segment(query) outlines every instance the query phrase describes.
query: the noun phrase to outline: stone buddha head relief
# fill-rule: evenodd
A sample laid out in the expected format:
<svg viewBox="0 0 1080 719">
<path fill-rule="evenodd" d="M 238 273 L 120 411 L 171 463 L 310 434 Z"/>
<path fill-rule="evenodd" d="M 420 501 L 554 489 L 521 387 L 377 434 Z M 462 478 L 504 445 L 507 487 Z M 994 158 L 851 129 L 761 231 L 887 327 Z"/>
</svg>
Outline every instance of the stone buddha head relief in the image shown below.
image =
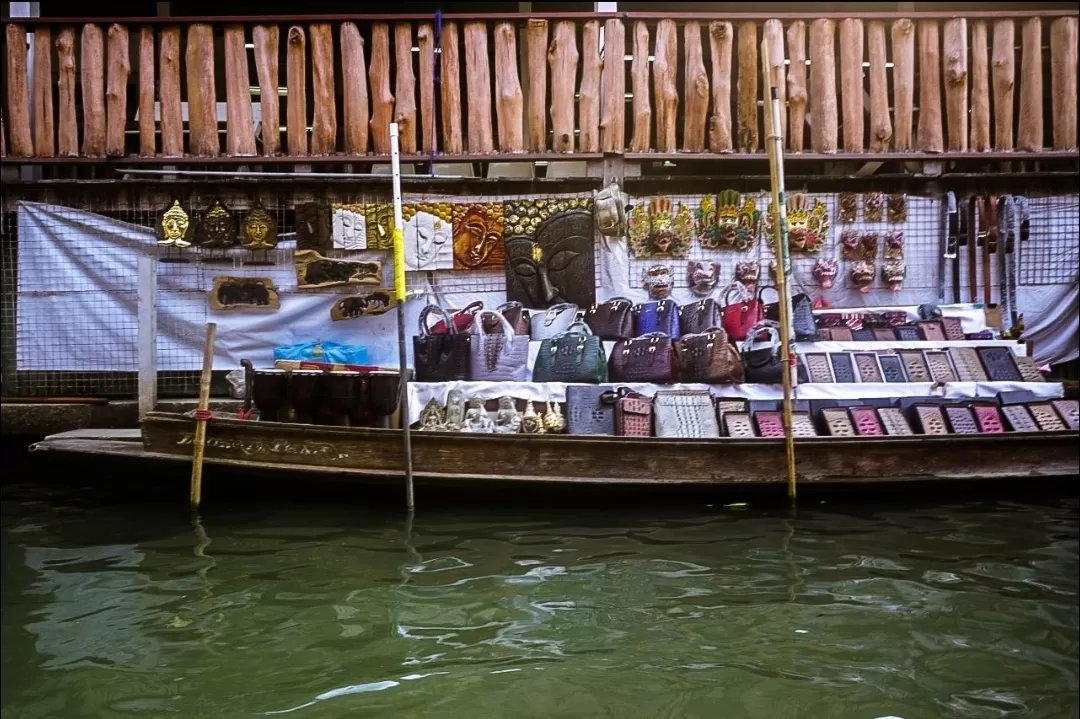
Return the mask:
<svg viewBox="0 0 1080 719">
<path fill-rule="evenodd" d="M 333 208 L 332 221 L 332 229 L 333 247 L 337 249 L 354 250 L 362 250 L 367 249 L 367 229 L 366 218 L 362 207 L 335 204 Z"/>
<path fill-rule="evenodd" d="M 408 270 L 422 270 L 449 269 L 452 265 L 447 251 L 451 246 L 452 229 L 449 205 L 409 205 L 403 212 L 405 223 L 403 232 L 405 265 Z"/>
</svg>

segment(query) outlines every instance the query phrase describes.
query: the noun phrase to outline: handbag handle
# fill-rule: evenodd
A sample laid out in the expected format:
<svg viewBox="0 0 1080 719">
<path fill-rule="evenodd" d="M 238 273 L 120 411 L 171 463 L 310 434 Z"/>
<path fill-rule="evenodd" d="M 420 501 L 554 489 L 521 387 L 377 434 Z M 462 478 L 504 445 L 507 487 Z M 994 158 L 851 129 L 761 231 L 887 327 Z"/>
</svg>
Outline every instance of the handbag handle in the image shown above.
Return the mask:
<svg viewBox="0 0 1080 719">
<path fill-rule="evenodd" d="M 771 346 L 771 352 L 774 357 L 778 354 L 780 346 L 780 335 L 778 324 L 772 321 L 764 321 L 753 326 L 747 335 L 740 348 L 740 352 L 744 355 L 752 350 L 754 345 L 757 341 L 757 336 L 763 332 L 767 332 L 769 336 L 769 342 Z"/>
<path fill-rule="evenodd" d="M 448 334 L 457 334 L 457 330 L 449 314 L 442 308 L 437 305 L 429 304 L 423 308 L 419 316 L 419 324 L 421 336 L 431 336 L 430 328 L 427 322 L 429 314 L 435 313 L 440 316 L 448 330 Z"/>
<path fill-rule="evenodd" d="M 583 322 L 579 321 L 575 321 L 562 333 L 559 334 L 562 336 L 583 335 L 587 337 L 593 336 L 593 332 L 589 326 Z M 576 331 L 579 327 L 581 331 Z"/>
<path fill-rule="evenodd" d="M 484 305 L 483 301 L 474 301 L 462 309 L 454 312 L 454 316 L 469 314 L 475 315 L 484 309 Z"/>
<path fill-rule="evenodd" d="M 505 348 L 508 353 L 512 348 L 512 341 L 515 335 L 514 330 L 507 319 L 501 313 L 490 310 L 480 310 L 474 316 L 472 327 L 473 333 L 483 337 L 488 335 L 484 332 L 483 321 L 483 317 L 488 316 L 493 316 L 497 318 L 503 330 Z"/>
<path fill-rule="evenodd" d="M 495 311 L 502 314 L 509 310 L 516 309 L 524 309 L 522 303 L 517 301 L 508 301 L 498 306 Z"/>
<path fill-rule="evenodd" d="M 560 315 L 567 311 L 572 311 L 576 314 L 577 306 L 571 303 L 561 303 L 550 306 L 545 312 L 543 316 L 543 321 L 545 326 L 550 327 Z"/>
<path fill-rule="evenodd" d="M 776 294 L 777 298 L 776 302 L 780 302 L 780 294 L 778 289 L 776 286 L 768 285 L 762 285 L 759 289 L 757 293 L 757 298 L 762 304 L 766 304 L 764 300 L 763 295 L 766 290 L 773 290 Z"/>
<path fill-rule="evenodd" d="M 723 303 L 725 307 L 731 305 L 729 298 L 732 291 L 738 291 L 743 299 L 739 300 L 739 302 L 744 302 L 748 299 L 748 294 L 745 287 L 737 281 L 733 281 L 724 291 L 721 297 Z M 752 295 L 749 298 L 752 299 Z"/>
</svg>

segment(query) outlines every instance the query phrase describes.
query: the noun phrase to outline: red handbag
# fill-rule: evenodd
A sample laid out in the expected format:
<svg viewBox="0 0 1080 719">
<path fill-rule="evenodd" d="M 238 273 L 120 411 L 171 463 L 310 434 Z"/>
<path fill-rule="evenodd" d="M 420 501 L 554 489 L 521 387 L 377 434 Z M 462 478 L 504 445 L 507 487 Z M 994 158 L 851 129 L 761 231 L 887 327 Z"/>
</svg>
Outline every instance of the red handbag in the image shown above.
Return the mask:
<svg viewBox="0 0 1080 719">
<path fill-rule="evenodd" d="M 468 305 L 464 308 L 450 314 L 456 332 L 460 334 L 467 333 L 473 322 L 475 314 L 484 309 L 484 305 L 482 301 L 476 301 Z M 429 330 L 430 334 L 447 334 L 448 330 L 445 320 L 440 320 Z"/>
<path fill-rule="evenodd" d="M 728 298 L 733 290 L 738 290 L 738 287 L 730 287 L 723 297 L 725 305 L 721 312 L 722 326 L 731 340 L 740 341 L 745 340 L 751 328 L 765 318 L 764 311 L 764 306 L 761 300 L 759 291 L 757 296 L 732 304 L 728 304 Z"/>
</svg>

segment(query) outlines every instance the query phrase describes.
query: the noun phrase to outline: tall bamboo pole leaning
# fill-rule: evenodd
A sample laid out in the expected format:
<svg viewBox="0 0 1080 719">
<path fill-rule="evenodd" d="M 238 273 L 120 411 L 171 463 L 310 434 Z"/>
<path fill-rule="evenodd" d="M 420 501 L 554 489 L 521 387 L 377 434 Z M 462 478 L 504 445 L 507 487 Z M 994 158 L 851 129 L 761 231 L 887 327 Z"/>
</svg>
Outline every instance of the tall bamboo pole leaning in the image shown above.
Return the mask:
<svg viewBox="0 0 1080 719">
<path fill-rule="evenodd" d="M 414 496 L 413 469 L 411 451 L 411 435 L 408 396 L 408 375 L 405 333 L 405 314 L 406 294 L 403 225 L 398 124 L 394 122 L 389 125 L 392 171 L 392 179 L 394 218 L 393 241 L 394 263 L 394 284 L 397 303 L 397 316 L 399 367 L 399 414 L 403 437 L 403 448 L 405 460 L 406 495 L 407 510 L 411 513 L 415 507 Z"/>
<path fill-rule="evenodd" d="M 211 382 L 216 332 L 216 323 L 208 323 L 205 341 L 198 405 L 195 414 L 196 422 L 193 445 L 193 459 L 190 490 L 190 506 L 193 511 L 198 511 L 201 501 L 202 481 L 207 423 L 211 416 L 208 407 Z"/>
<path fill-rule="evenodd" d="M 792 410 L 792 393 L 796 378 L 790 344 L 792 307 L 787 286 L 791 276 L 791 266 L 787 243 L 787 224 L 784 183 L 783 152 L 783 138 L 780 131 L 780 116 L 781 110 L 777 89 L 772 85 L 769 70 L 770 65 L 768 40 L 761 42 L 762 65 L 765 94 L 765 126 L 768 137 L 772 202 L 777 214 L 773 219 L 775 256 L 780 260 L 777 275 L 777 290 L 780 296 L 779 308 L 781 344 L 781 356 L 784 364 L 783 381 L 783 417 L 789 499 L 794 503 L 797 495 Z"/>
</svg>

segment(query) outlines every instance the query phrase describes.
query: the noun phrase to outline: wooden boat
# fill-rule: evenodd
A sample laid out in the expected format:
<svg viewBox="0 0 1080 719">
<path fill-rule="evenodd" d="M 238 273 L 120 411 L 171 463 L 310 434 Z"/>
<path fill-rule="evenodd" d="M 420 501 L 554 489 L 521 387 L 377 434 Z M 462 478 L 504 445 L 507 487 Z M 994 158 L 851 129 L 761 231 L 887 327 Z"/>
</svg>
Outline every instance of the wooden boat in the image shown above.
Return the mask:
<svg viewBox="0 0 1080 719">
<path fill-rule="evenodd" d="M 416 479 L 436 481 L 490 480 L 502 483 L 555 483 L 689 485 L 735 485 L 783 483 L 786 475 L 783 439 L 709 439 L 705 440 L 549 435 L 501 435 L 416 431 L 412 433 L 413 468 Z M 1053 432 L 865 438 L 814 437 L 795 440 L 799 483 L 826 484 L 1080 476 L 1080 435 L 1075 431 Z M 370 479 L 403 477 L 404 458 L 401 430 L 333 427 L 214 418 L 208 425 L 205 460 L 208 465 L 251 470 L 285 470 L 296 473 Z M 50 436 L 33 447 L 34 451 L 133 458 L 149 462 L 191 462 L 194 420 L 179 414 L 149 413 L 138 430 L 100 431 L 86 430 Z"/>
</svg>

